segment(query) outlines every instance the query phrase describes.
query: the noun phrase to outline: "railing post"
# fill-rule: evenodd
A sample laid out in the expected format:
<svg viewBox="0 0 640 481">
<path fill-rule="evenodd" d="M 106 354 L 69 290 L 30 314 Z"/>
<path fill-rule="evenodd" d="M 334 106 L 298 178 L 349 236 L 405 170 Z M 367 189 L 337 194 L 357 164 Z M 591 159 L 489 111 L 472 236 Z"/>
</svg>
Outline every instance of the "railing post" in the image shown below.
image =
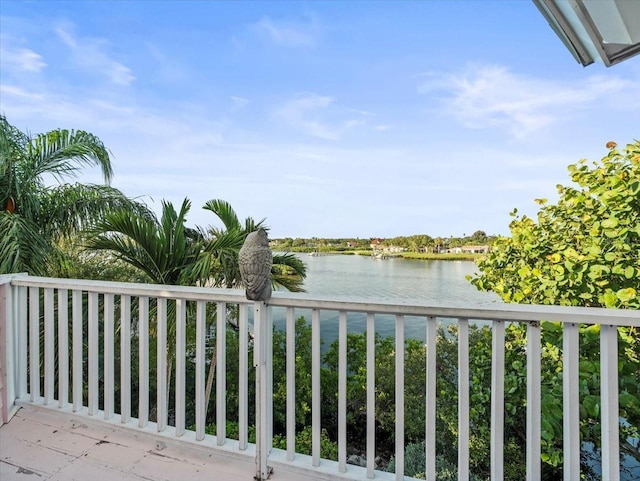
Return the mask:
<svg viewBox="0 0 640 481">
<path fill-rule="evenodd" d="M 9 421 L 17 411 L 15 400 L 26 395 L 27 389 L 26 377 L 27 373 L 26 351 L 27 347 L 26 334 L 26 317 L 21 326 L 22 314 L 26 313 L 26 289 L 12 286 L 11 282 L 17 275 L 0 276 L 0 425 Z"/>
<path fill-rule="evenodd" d="M 256 370 L 256 472 L 255 480 L 260 481 L 268 479 L 271 473 L 271 468 L 267 466 L 268 450 L 268 425 L 270 417 L 268 410 L 268 388 L 267 384 L 268 376 L 267 341 L 268 337 L 267 328 L 267 307 L 263 301 L 256 301 L 254 304 L 254 366 Z"/>
<path fill-rule="evenodd" d="M 14 395 L 10 395 L 10 389 L 9 372 L 12 368 L 12 364 L 13 350 L 10 342 L 11 338 L 10 331 L 13 322 L 11 304 L 11 298 L 12 296 L 11 287 L 8 281 L 0 280 L 0 425 L 9 421 L 9 407 L 12 406 L 15 398 Z"/>
</svg>

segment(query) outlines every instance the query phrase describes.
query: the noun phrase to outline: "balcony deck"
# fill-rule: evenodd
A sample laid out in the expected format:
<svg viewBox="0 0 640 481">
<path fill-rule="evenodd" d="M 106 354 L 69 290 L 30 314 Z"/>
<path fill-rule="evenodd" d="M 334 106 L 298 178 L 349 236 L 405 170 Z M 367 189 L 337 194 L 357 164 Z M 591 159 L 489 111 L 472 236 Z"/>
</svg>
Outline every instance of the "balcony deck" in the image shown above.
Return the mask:
<svg viewBox="0 0 640 481">
<path fill-rule="evenodd" d="M 424 343 L 421 354 L 425 375 L 419 402 L 423 402 L 426 480 L 436 480 L 436 420 L 443 401 L 436 394 L 438 326 L 446 321 L 454 326 L 452 349 L 457 352 L 456 377 L 449 396 L 457 401 L 457 467 L 459 479 L 468 479 L 470 473 L 471 349 L 469 335 L 475 321 L 490 326 L 490 372 L 484 367 L 492 395 L 484 403 L 490 422 L 490 479 L 504 480 L 505 380 L 505 326 L 518 322 L 526 328 L 526 344 L 521 362 L 526 376 L 526 390 L 519 401 L 525 408 L 526 453 L 521 457 L 528 481 L 541 480 L 542 398 L 542 321 L 552 320 L 562 328 L 562 390 L 562 404 L 563 481 L 580 480 L 580 430 L 579 367 L 580 325 L 599 326 L 599 373 L 602 480 L 620 481 L 618 346 L 618 326 L 640 327 L 640 318 L 635 311 L 573 307 L 498 305 L 486 308 L 342 301 L 276 293 L 268 303 L 250 303 L 239 290 L 114 283 L 12 275 L 0 277 L 0 476 L 3 481 L 27 479 L 70 480 L 215 480 L 270 479 L 349 480 L 374 479 L 404 481 L 405 421 L 406 394 L 405 337 L 408 323 L 422 326 Z M 393 409 L 395 473 L 377 465 L 376 327 L 389 321 L 394 330 L 393 377 Z M 365 466 L 352 466 L 348 456 L 348 366 L 347 333 L 353 328 L 365 336 L 366 374 L 362 446 L 366 448 Z M 310 325 L 309 395 L 311 438 L 310 455 L 298 452 L 296 416 L 300 401 L 296 397 L 296 319 L 302 312 Z M 337 404 L 323 415 L 321 325 L 327 320 L 336 328 L 338 352 L 335 393 Z M 274 313 L 279 314 L 281 345 L 280 387 L 286 388 L 286 400 L 275 406 L 286 418 L 285 449 L 274 448 Z M 321 449 L 324 416 L 336 422 L 337 460 L 325 458 Z M 215 384 L 212 393 L 215 408 L 207 419 L 206 374 L 209 353 L 215 353 Z M 238 342 L 227 345 L 226 335 L 209 336 L 207 329 L 213 325 L 216 333 L 227 332 L 227 315 L 233 313 Z M 150 357 L 152 342 L 157 352 L 169 352 L 175 360 L 170 381 L 166 356 Z M 228 397 L 227 372 L 235 384 L 234 396 Z M 238 425 L 233 437 L 225 430 L 228 423 Z M 205 433 L 213 416 L 216 435 Z M 255 378 L 255 389 L 250 396 L 250 372 Z"/>
<path fill-rule="evenodd" d="M 24 405 L 10 421 L 0 428 L 0 480 L 5 481 L 41 480 L 56 481 L 84 480 L 99 481 L 184 481 L 220 481 L 251 480 L 255 474 L 255 462 L 251 456 L 224 455 L 218 450 L 207 449 L 206 445 L 195 446 L 147 432 L 139 433 L 113 425 L 88 419 L 75 413 L 61 412 Z M 275 481 L 292 481 L 300 479 L 300 474 L 279 467 L 269 478 Z M 314 479 L 312 473 L 305 473 L 305 479 Z"/>
</svg>

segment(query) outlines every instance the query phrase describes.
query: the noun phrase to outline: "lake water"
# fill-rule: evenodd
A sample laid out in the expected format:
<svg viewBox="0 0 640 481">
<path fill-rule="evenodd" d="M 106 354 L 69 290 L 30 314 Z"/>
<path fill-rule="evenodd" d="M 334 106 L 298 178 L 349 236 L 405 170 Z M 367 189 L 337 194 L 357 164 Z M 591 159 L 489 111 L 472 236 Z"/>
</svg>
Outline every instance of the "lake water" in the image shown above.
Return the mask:
<svg viewBox="0 0 640 481">
<path fill-rule="evenodd" d="M 409 260 L 399 258 L 373 259 L 368 256 L 346 255 L 327 255 L 325 256 L 305 256 L 301 257 L 307 268 L 307 276 L 304 285 L 308 294 L 349 300 L 384 301 L 407 301 L 432 302 L 438 304 L 457 304 L 476 307 L 488 306 L 500 301 L 498 296 L 492 293 L 478 291 L 465 277 L 478 271 L 474 261 L 443 261 Z"/>
<path fill-rule="evenodd" d="M 488 307 L 502 302 L 497 295 L 477 290 L 465 277 L 478 271 L 474 261 L 445 261 L 407 260 L 398 258 L 374 259 L 368 256 L 346 255 L 328 255 L 314 256 L 302 255 L 301 257 L 307 268 L 307 277 L 304 284 L 306 294 L 335 300 L 410 303 L 414 301 L 420 304 L 449 305 L 461 307 Z M 338 335 L 338 311 L 321 311 L 321 335 L 325 350 Z M 405 317 L 405 336 L 425 340 L 426 332 L 426 323 L 424 318 Z M 395 317 L 390 315 L 376 315 L 376 331 L 382 336 L 393 336 L 395 332 Z M 348 332 L 365 332 L 366 316 L 362 313 L 348 313 Z M 284 328 L 284 311 L 274 310 L 274 321 L 277 328 Z M 310 310 L 298 309 L 295 316 L 303 316 L 310 322 Z"/>
<path fill-rule="evenodd" d="M 304 284 L 307 294 L 339 300 L 409 303 L 413 300 L 428 303 L 472 307 L 488 307 L 502 302 L 496 294 L 478 291 L 465 277 L 478 271 L 474 261 L 438 261 L 408 260 L 396 258 L 376 260 L 367 256 L 343 255 L 309 256 L 304 254 L 301 258 L 307 267 L 307 277 Z M 338 337 L 338 312 L 321 311 L 321 336 L 324 342 L 323 351 Z M 405 336 L 424 340 L 426 335 L 425 318 L 406 317 L 405 322 Z M 395 336 L 395 316 L 376 315 L 376 331 L 383 336 Z M 625 456 L 622 463 L 628 471 L 621 474 L 622 481 L 640 480 L 640 464 L 629 456 Z M 365 314 L 349 313 L 348 318 L 348 332 L 364 332 L 366 325 Z M 273 315 L 277 327 L 284 329 L 284 311 Z M 312 316 L 308 310 L 296 310 L 297 315 L 304 315 L 309 323 Z M 599 474 L 600 466 L 596 459 L 592 465 Z M 638 439 L 629 438 L 628 442 L 637 445 Z M 583 448 L 591 452 L 594 448 L 584 445 Z"/>
</svg>

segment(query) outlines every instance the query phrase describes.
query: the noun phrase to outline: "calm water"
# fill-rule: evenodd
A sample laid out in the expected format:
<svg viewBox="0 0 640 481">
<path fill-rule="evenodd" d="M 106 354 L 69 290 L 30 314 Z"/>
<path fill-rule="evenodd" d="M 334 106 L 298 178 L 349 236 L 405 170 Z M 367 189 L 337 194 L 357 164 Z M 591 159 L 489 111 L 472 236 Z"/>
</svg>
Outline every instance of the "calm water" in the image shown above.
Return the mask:
<svg viewBox="0 0 640 481">
<path fill-rule="evenodd" d="M 410 303 L 414 301 L 421 304 L 450 305 L 462 307 L 485 307 L 503 302 L 494 294 L 479 291 L 464 277 L 477 271 L 475 263 L 471 261 L 432 261 L 393 259 L 375 260 L 368 256 L 342 255 L 312 256 L 304 255 L 300 257 L 308 268 L 305 286 L 308 295 L 339 300 Z M 338 337 L 338 313 L 334 311 L 321 311 L 321 334 L 325 349 Z M 406 317 L 405 322 L 405 336 L 424 339 L 426 335 L 425 318 Z M 387 315 L 376 315 L 376 331 L 383 336 L 393 336 L 395 332 L 395 317 Z M 366 314 L 348 313 L 348 332 L 365 332 Z M 284 328 L 284 312 L 275 310 L 274 320 L 277 328 Z M 309 310 L 298 309 L 296 315 L 305 317 L 309 323 L 311 316 Z"/>
<path fill-rule="evenodd" d="M 500 301 L 497 295 L 479 291 L 464 277 L 477 272 L 476 264 L 471 261 L 438 261 L 408 260 L 396 258 L 380 260 L 375 260 L 367 256 L 345 255 L 328 255 L 326 256 L 305 256 L 301 257 L 307 268 L 307 277 L 305 281 L 305 288 L 308 294 L 326 297 L 338 297 L 342 299 L 375 301 L 398 301 L 407 302 L 411 300 L 441 304 L 457 304 L 476 307 L 487 306 Z"/>
<path fill-rule="evenodd" d="M 384 301 L 409 303 L 413 300 L 423 303 L 473 307 L 488 307 L 502 302 L 496 294 L 479 291 L 464 278 L 478 271 L 473 261 L 426 261 L 395 259 L 375 260 L 369 257 L 349 255 L 335 255 L 312 257 L 304 254 L 301 258 L 307 267 L 307 277 L 305 283 L 306 294 L 334 299 L 369 301 L 373 302 Z M 338 326 L 338 312 L 321 311 L 321 336 L 324 342 L 323 351 L 337 338 Z M 405 322 L 405 336 L 424 340 L 426 335 L 425 319 L 406 317 Z M 395 320 L 393 316 L 376 315 L 376 332 L 384 336 L 395 336 Z M 621 474 L 621 480 L 640 480 L 640 464 L 628 456 L 623 459 L 623 464 L 630 471 Z M 353 332 L 365 332 L 366 323 L 365 314 L 349 313 L 348 318 L 348 331 Z M 273 315 L 277 327 L 284 328 L 284 311 Z M 311 318 L 310 311 L 296 310 L 297 315 L 304 315 L 309 323 Z M 598 474 L 601 469 L 597 461 L 592 464 Z M 629 437 L 628 442 L 637 444 L 638 440 Z M 583 446 L 587 451 L 592 451 L 593 447 Z"/>
</svg>

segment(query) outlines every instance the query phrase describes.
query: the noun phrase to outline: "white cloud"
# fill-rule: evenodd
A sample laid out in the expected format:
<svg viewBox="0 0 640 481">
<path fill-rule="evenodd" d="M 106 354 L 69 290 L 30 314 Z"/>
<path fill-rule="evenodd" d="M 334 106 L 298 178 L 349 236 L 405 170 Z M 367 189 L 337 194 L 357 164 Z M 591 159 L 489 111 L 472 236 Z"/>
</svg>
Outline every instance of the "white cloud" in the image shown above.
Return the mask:
<svg viewBox="0 0 640 481">
<path fill-rule="evenodd" d="M 443 76 L 431 75 L 419 88 L 419 92 L 424 94 L 443 93 L 446 110 L 467 127 L 476 129 L 494 127 L 505 128 L 514 136 L 520 138 L 551 125 L 561 119 L 571 115 L 572 109 L 581 110 L 587 109 L 591 103 L 630 87 L 632 82 L 612 76 L 603 77 L 593 76 L 582 82 L 572 82 L 554 81 L 544 78 L 514 74 L 505 67 L 493 66 L 482 66 L 463 73 Z"/>
<path fill-rule="evenodd" d="M 5 66 L 16 68 L 23 71 L 38 73 L 47 65 L 42 56 L 32 50 L 25 48 L 18 48 L 14 49 L 1 47 L 0 50 L 0 59 L 2 59 L 3 69 L 7 67 Z"/>
<path fill-rule="evenodd" d="M 255 24 L 255 28 L 260 32 L 266 35 L 271 41 L 277 45 L 288 47 L 297 47 L 314 46 L 317 42 L 318 35 L 319 31 L 317 22 L 313 19 L 305 23 L 295 23 L 291 22 L 275 21 L 267 17 L 263 17 L 260 21 Z"/>
<path fill-rule="evenodd" d="M 335 99 L 330 96 L 323 96 L 313 93 L 299 94 L 276 110 L 275 117 L 288 124 L 294 128 L 309 135 L 329 140 L 336 140 L 342 137 L 347 131 L 364 123 L 363 114 L 358 114 L 358 118 L 347 118 L 355 112 L 335 106 Z"/>
<path fill-rule="evenodd" d="M 249 100 L 245 98 L 236 96 L 231 96 L 232 105 L 231 107 L 231 111 L 234 112 L 244 109 L 249 102 Z"/>
<path fill-rule="evenodd" d="M 14 86 L 12 85 L 0 84 L 0 93 L 2 93 L 2 96 L 13 97 L 18 101 L 37 102 L 41 102 L 45 100 L 45 96 L 40 93 L 33 93 L 26 90 L 20 87 Z"/>
<path fill-rule="evenodd" d="M 105 76 L 112 82 L 116 84 L 125 86 L 130 84 L 136 79 L 130 68 L 115 60 L 109 56 L 107 42 L 101 39 L 95 39 L 86 37 L 82 38 L 76 38 L 72 32 L 72 27 L 66 25 L 57 27 L 55 31 L 58 36 L 67 47 L 71 50 L 73 59 L 78 67 L 93 73 L 98 73 Z"/>
</svg>

